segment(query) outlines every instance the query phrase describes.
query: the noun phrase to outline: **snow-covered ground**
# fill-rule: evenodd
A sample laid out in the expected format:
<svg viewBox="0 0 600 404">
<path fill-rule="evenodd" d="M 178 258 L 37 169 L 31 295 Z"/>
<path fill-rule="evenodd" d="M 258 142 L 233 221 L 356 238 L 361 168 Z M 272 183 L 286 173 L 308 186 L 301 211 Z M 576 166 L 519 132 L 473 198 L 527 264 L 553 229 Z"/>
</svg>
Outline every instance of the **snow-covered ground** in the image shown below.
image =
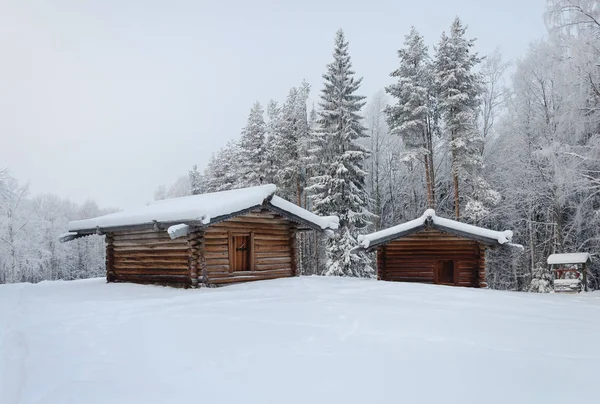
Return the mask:
<svg viewBox="0 0 600 404">
<path fill-rule="evenodd" d="M 187 290 L 128 284 L 106 284 L 103 279 L 0 286 L 0 403 L 86 403 L 244 403 L 462 403 L 598 403 L 597 384 L 600 367 L 600 294 L 544 295 L 348 279 L 312 277 L 259 282 L 216 289 Z"/>
</svg>

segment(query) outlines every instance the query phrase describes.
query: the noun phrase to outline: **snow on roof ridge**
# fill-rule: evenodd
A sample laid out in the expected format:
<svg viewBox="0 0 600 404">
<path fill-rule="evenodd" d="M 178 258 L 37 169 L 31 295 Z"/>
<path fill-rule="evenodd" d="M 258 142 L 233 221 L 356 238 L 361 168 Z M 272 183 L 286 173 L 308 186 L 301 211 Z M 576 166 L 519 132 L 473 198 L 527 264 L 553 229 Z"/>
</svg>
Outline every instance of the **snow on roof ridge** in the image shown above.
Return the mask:
<svg viewBox="0 0 600 404">
<path fill-rule="evenodd" d="M 319 216 L 309 211 L 278 196 L 274 195 L 271 200 L 270 204 L 302 219 L 316 224 L 323 230 L 329 229 L 334 230 L 338 229 L 339 225 L 339 217 L 335 216 Z"/>
<path fill-rule="evenodd" d="M 172 202 L 174 200 L 179 200 L 192 199 L 201 196 L 215 195 L 217 194 L 221 195 L 234 194 L 238 191 L 248 189 L 263 189 L 272 195 L 276 193 L 278 187 L 274 184 L 263 184 L 265 185 L 254 186 L 250 187 L 236 188 L 228 190 L 224 190 L 195 195 L 190 195 L 178 197 L 169 198 L 160 200 L 151 201 L 146 205 L 152 205 Z"/>
<path fill-rule="evenodd" d="M 582 264 L 588 262 L 591 258 L 591 254 L 584 252 L 580 252 L 576 253 L 558 253 L 552 254 L 547 258 L 547 262 L 549 265 L 572 264 Z"/>
<path fill-rule="evenodd" d="M 476 226 L 437 216 L 435 210 L 430 208 L 426 210 L 420 217 L 404 223 L 366 235 L 361 235 L 357 238 L 361 248 L 369 248 L 372 243 L 391 238 L 395 235 L 415 229 L 421 226 L 425 226 L 428 221 L 440 227 L 485 238 L 496 240 L 500 244 L 510 244 L 514 233 L 510 230 L 500 231 L 496 231 Z"/>
<path fill-rule="evenodd" d="M 209 225 L 215 218 L 226 217 L 262 205 L 266 202 L 270 203 L 275 199 L 273 206 L 281 210 L 283 214 L 287 213 L 324 230 L 328 229 L 335 230 L 339 225 L 339 219 L 335 217 L 322 217 L 275 196 L 277 188 L 273 183 L 264 185 L 189 196 L 156 201 L 138 209 L 127 210 L 85 220 L 71 221 L 67 227 L 70 232 L 88 232 L 92 229 L 103 229 L 152 224 L 153 222 L 168 223 L 178 226 L 171 228 L 173 235 L 183 234 L 186 230 L 183 226 L 187 222 L 200 222 L 205 225 Z"/>
</svg>

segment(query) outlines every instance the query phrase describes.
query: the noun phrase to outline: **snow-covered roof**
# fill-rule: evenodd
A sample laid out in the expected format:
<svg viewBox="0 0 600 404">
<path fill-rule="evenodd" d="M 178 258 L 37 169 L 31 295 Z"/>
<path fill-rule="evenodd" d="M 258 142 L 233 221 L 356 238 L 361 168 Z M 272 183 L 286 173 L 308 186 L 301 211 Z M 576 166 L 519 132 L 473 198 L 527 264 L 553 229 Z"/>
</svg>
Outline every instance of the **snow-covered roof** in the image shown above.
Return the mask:
<svg viewBox="0 0 600 404">
<path fill-rule="evenodd" d="M 591 260 L 591 255 L 588 253 L 563 253 L 561 254 L 552 254 L 548 257 L 547 262 L 549 265 L 572 264 L 582 264 L 587 262 Z"/>
<path fill-rule="evenodd" d="M 452 234 L 485 242 L 489 244 L 498 244 L 502 245 L 510 243 L 514 232 L 509 230 L 503 231 L 496 231 L 471 225 L 453 220 L 437 216 L 433 209 L 427 209 L 421 217 L 383 230 L 366 235 L 358 236 L 359 248 L 371 248 L 390 241 L 416 232 L 428 227 L 436 229 Z"/>
<path fill-rule="evenodd" d="M 188 229 L 186 225 L 206 226 L 247 212 L 252 209 L 263 206 L 311 228 L 323 230 L 336 230 L 339 225 L 339 219 L 335 216 L 322 217 L 314 214 L 281 198 L 275 196 L 276 186 L 272 184 L 259 186 L 156 201 L 138 209 L 127 210 L 89 219 L 69 222 L 68 228 L 70 239 L 75 233 L 79 236 L 98 231 L 104 233 L 117 229 L 137 226 L 158 225 L 168 225 L 171 237 L 178 237 L 187 234 Z"/>
</svg>

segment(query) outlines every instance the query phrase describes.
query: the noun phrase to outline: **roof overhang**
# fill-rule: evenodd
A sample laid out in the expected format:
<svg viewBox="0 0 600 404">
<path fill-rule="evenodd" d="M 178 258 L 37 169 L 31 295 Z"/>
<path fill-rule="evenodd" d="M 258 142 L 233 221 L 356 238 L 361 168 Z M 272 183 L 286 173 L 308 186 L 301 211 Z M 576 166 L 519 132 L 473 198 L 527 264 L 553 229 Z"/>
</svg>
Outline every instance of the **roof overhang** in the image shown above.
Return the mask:
<svg viewBox="0 0 600 404">
<path fill-rule="evenodd" d="M 272 196 L 264 200 L 262 204 L 252 206 L 239 211 L 213 218 L 208 222 L 201 219 L 195 220 L 162 221 L 164 222 L 154 221 L 140 224 L 106 227 L 100 227 L 80 229 L 63 234 L 58 238 L 62 242 L 67 242 L 75 239 L 92 235 L 103 235 L 116 232 L 153 229 L 157 231 L 165 231 L 172 226 L 182 225 L 186 225 L 192 228 L 202 229 L 221 222 L 249 213 L 258 209 L 267 209 L 303 226 L 297 230 L 303 231 L 312 230 L 320 232 L 333 231 L 337 229 L 327 227 L 323 228 L 314 223 L 286 210 L 276 206 L 271 203 Z"/>
<path fill-rule="evenodd" d="M 359 236 L 359 245 L 352 250 L 355 251 L 371 251 L 379 246 L 424 230 L 429 229 L 437 230 L 445 233 L 472 240 L 482 243 L 491 248 L 502 246 L 507 246 L 522 247 L 519 245 L 511 243 L 512 233 L 511 231 L 500 232 L 471 225 L 466 224 L 461 222 L 436 216 L 435 211 L 428 209 L 421 217 L 402 224 L 367 235 Z"/>
</svg>

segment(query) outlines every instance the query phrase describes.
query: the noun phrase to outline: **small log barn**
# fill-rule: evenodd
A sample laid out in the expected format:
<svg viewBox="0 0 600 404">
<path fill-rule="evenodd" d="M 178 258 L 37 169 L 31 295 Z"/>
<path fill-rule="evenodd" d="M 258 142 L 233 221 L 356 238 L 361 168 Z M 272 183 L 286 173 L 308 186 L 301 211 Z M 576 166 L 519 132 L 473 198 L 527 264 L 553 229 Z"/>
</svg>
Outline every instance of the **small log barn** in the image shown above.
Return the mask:
<svg viewBox="0 0 600 404">
<path fill-rule="evenodd" d="M 470 287 L 486 287 L 485 274 L 485 249 L 509 244 L 513 235 L 512 231 L 499 232 L 436 216 L 434 209 L 429 209 L 420 218 L 364 236 L 359 236 L 359 245 L 355 250 L 377 251 L 377 272 L 379 280 L 426 283 Z"/>
<path fill-rule="evenodd" d="M 125 211 L 90 219 L 70 222 L 67 233 L 59 238 L 64 242 L 93 234 L 106 235 L 106 274 L 108 282 L 155 283 L 189 287 L 212 285 L 295 276 L 297 271 L 296 244 L 297 231 L 310 230 L 324 232 L 336 230 L 340 222 L 336 216 L 321 217 L 276 196 L 276 185 L 261 186 L 157 201 L 137 210 Z"/>
</svg>

